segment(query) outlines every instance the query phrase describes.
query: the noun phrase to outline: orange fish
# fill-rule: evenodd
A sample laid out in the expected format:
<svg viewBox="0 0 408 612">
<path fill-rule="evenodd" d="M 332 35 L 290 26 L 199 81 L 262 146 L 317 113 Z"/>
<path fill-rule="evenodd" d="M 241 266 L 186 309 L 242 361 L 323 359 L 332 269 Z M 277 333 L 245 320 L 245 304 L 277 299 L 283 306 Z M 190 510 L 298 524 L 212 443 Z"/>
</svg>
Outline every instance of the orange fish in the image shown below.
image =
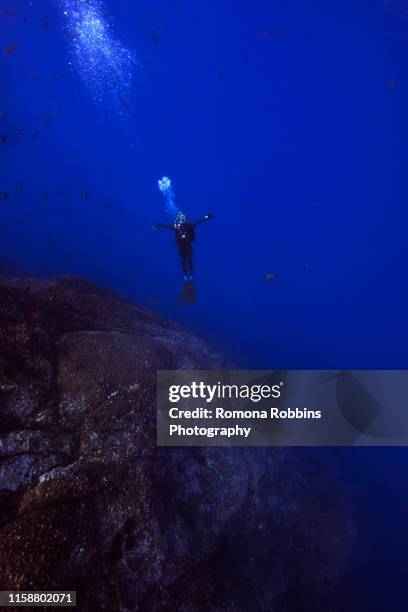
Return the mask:
<svg viewBox="0 0 408 612">
<path fill-rule="evenodd" d="M 4 56 L 8 56 L 12 54 L 16 50 L 17 46 L 16 43 L 12 43 L 12 44 L 5 48 L 4 51 Z"/>
</svg>

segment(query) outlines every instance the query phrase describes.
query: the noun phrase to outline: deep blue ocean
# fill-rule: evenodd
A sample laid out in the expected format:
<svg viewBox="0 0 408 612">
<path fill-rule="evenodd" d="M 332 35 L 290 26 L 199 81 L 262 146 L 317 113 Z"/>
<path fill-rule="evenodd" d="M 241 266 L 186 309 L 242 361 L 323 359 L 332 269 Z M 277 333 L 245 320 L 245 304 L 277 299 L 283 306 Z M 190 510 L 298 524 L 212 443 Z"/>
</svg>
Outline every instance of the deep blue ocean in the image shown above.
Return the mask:
<svg viewBox="0 0 408 612">
<path fill-rule="evenodd" d="M 408 0 L 283 1 L 199 0 L 0 0 L 0 274 L 47 276 L 78 274 L 104 284 L 164 316 L 181 321 L 222 350 L 240 367 L 272 369 L 408 369 L 407 209 L 408 77 Z M 359 530 L 352 568 L 358 612 L 406 610 L 408 529 L 407 449 L 366 449 L 321 450 L 335 453 L 343 472 L 345 493 L 350 497 Z M 177 205 L 193 221 L 212 211 L 214 219 L 198 227 L 194 250 L 197 304 L 176 306 L 183 276 L 171 233 L 154 230 L 154 223 L 171 223 L 157 181 L 165 175 L 171 178 Z"/>
</svg>

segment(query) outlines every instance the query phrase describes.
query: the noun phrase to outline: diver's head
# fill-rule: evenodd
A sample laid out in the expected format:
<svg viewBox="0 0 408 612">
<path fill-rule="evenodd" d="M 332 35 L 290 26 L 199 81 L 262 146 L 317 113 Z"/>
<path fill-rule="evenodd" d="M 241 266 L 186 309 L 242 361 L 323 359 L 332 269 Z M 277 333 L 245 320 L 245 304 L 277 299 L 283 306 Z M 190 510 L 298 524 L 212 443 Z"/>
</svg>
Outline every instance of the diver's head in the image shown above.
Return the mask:
<svg viewBox="0 0 408 612">
<path fill-rule="evenodd" d="M 175 227 L 178 227 L 186 223 L 187 219 L 185 214 L 180 211 L 179 211 L 176 216 L 175 221 Z"/>
</svg>

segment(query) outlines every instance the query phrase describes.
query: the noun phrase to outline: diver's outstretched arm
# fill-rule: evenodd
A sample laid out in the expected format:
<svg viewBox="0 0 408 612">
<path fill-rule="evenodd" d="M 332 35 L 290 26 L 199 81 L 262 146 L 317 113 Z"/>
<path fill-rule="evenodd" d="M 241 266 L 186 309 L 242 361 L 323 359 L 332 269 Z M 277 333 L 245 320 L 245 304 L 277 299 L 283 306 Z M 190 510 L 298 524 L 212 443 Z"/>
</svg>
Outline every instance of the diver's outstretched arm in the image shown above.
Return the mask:
<svg viewBox="0 0 408 612">
<path fill-rule="evenodd" d="M 192 225 L 195 227 L 213 218 L 215 216 L 211 213 L 209 213 L 194 223 Z"/>
<path fill-rule="evenodd" d="M 172 225 L 166 224 L 155 224 L 154 227 L 156 229 L 167 229 L 174 230 L 174 227 Z"/>
</svg>

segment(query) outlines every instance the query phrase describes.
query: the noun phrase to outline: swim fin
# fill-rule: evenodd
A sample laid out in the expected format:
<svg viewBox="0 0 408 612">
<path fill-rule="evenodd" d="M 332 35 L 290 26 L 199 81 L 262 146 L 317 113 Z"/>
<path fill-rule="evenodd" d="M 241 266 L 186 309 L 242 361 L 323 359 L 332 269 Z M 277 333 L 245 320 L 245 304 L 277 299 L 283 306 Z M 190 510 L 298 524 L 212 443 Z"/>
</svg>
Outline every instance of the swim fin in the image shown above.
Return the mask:
<svg viewBox="0 0 408 612">
<path fill-rule="evenodd" d="M 187 299 L 189 304 L 195 304 L 196 298 L 195 284 L 191 281 L 188 282 Z"/>
<path fill-rule="evenodd" d="M 187 301 L 188 299 L 188 288 L 189 290 L 188 284 L 189 284 L 187 280 L 183 285 L 180 292 L 178 300 L 178 305 L 180 305 Z"/>
<path fill-rule="evenodd" d="M 182 303 L 187 302 L 190 304 L 194 304 L 195 302 L 195 287 L 192 281 L 186 281 L 182 287 L 182 288 L 179 295 L 178 302 L 179 305 L 184 304 Z"/>
</svg>

